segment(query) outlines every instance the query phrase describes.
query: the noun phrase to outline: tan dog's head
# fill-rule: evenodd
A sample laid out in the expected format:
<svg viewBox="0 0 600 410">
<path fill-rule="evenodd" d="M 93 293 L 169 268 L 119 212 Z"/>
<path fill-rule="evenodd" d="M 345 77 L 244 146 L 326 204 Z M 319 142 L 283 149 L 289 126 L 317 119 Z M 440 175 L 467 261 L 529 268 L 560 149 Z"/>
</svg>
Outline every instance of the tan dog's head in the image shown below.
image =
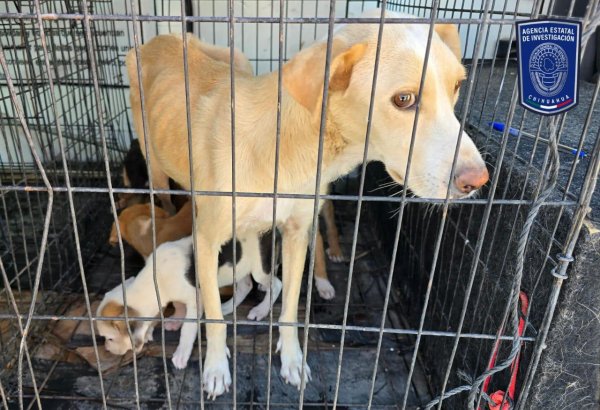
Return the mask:
<svg viewBox="0 0 600 410">
<path fill-rule="evenodd" d="M 125 321 L 121 319 L 113 320 L 97 320 L 98 335 L 105 338 L 105 349 L 111 353 L 117 355 L 123 355 L 132 349 L 131 342 Z M 108 317 L 125 317 L 124 306 L 122 302 L 122 286 L 120 285 L 115 288 L 106 294 L 97 311 L 97 316 Z M 131 320 L 129 322 L 134 338 L 135 348 L 136 353 L 142 350 L 144 343 L 144 335 L 138 334 L 138 324 Z M 128 317 L 139 316 L 138 312 L 132 308 L 128 308 Z M 126 286 L 133 281 L 134 277 L 126 281 Z"/>
<path fill-rule="evenodd" d="M 466 78 L 465 69 L 460 62 L 460 41 L 457 28 L 451 25 L 435 25 L 423 88 L 420 93 L 419 115 L 408 178 L 405 184 L 407 164 L 429 29 L 429 25 L 391 24 L 384 25 L 369 145 L 369 159 L 382 161 L 391 177 L 421 197 L 445 199 L 460 128 L 454 109 L 462 81 Z M 366 134 L 379 24 L 354 24 L 341 27 L 334 35 L 329 85 L 328 122 L 342 137 L 347 148 L 354 147 L 355 154 L 361 156 Z M 299 103 L 309 110 L 317 122 L 320 116 L 326 44 L 324 40 L 301 52 L 283 68 L 285 89 Z M 489 180 L 488 172 L 479 152 L 469 136 L 463 131 L 453 180 L 450 186 L 450 198 L 468 197 Z M 380 17 L 380 10 L 372 10 L 363 17 Z M 403 17 L 399 13 L 386 12 L 386 17 Z"/>
</svg>

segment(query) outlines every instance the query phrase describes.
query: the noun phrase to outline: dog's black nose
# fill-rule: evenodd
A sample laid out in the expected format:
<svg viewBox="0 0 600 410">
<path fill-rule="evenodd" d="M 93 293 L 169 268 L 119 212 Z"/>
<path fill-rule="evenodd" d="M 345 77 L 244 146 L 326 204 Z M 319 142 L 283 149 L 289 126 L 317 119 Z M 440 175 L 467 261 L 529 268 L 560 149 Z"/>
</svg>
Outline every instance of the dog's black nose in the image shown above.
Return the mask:
<svg viewBox="0 0 600 410">
<path fill-rule="evenodd" d="M 468 194 L 484 185 L 489 179 L 489 174 L 487 168 L 484 166 L 480 167 L 470 167 L 458 170 L 455 176 L 455 186 L 461 193 Z"/>
</svg>

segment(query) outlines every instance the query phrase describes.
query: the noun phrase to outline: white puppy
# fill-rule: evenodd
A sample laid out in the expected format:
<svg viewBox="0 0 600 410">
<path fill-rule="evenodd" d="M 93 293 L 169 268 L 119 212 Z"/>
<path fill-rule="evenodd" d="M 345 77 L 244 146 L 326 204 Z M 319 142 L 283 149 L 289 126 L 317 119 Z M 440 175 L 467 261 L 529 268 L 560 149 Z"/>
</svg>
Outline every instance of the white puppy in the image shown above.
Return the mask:
<svg viewBox="0 0 600 410">
<path fill-rule="evenodd" d="M 170 302 L 180 302 L 186 306 L 185 319 L 196 319 L 196 311 L 202 316 L 203 310 L 202 302 L 197 306 L 196 284 L 194 272 L 194 259 L 192 253 L 192 237 L 187 237 L 180 240 L 162 244 L 155 250 L 156 270 L 156 277 L 162 309 Z M 281 281 L 276 277 L 269 276 L 270 266 L 271 235 L 265 234 L 262 239 L 253 237 L 237 243 L 236 252 L 236 277 L 238 281 L 235 297 L 235 306 L 243 301 L 252 288 L 251 273 L 262 289 L 268 291 L 263 301 L 251 310 L 248 317 L 255 320 L 260 320 L 268 314 L 271 305 L 278 297 L 282 287 Z M 159 306 L 154 284 L 153 259 L 151 254 L 147 259 L 144 267 L 135 278 L 129 278 L 125 283 L 125 288 L 129 317 L 156 317 L 159 313 Z M 121 355 L 132 349 L 125 321 L 121 319 L 97 321 L 98 333 L 105 338 L 105 348 L 113 354 Z M 172 360 L 176 368 L 185 368 L 192 351 L 197 332 L 197 322 L 189 320 L 182 325 L 179 343 Z M 103 317 L 124 317 L 123 288 L 121 284 L 105 294 L 96 314 Z M 130 321 L 136 353 L 141 350 L 145 342 L 152 340 L 152 333 L 156 320 Z M 233 248 L 230 243 L 225 245 L 220 258 L 218 278 L 220 286 L 226 286 L 233 283 Z M 224 314 L 230 313 L 234 310 L 233 298 L 222 305 Z M 269 290 L 273 293 L 273 298 L 269 294 Z"/>
</svg>

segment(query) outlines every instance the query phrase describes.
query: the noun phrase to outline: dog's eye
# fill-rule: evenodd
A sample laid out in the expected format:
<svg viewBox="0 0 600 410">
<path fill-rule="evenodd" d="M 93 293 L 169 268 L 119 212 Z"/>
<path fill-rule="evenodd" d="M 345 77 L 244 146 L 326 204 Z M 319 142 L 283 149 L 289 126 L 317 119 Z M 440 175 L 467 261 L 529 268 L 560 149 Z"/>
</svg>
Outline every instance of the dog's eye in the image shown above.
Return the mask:
<svg viewBox="0 0 600 410">
<path fill-rule="evenodd" d="M 457 82 L 456 80 L 455 87 L 455 94 L 459 90 L 462 84 L 463 80 L 458 80 Z"/>
<path fill-rule="evenodd" d="M 393 100 L 394 105 L 399 108 L 404 109 L 408 108 L 414 105 L 416 99 L 414 94 L 410 93 L 402 93 L 394 95 Z"/>
</svg>

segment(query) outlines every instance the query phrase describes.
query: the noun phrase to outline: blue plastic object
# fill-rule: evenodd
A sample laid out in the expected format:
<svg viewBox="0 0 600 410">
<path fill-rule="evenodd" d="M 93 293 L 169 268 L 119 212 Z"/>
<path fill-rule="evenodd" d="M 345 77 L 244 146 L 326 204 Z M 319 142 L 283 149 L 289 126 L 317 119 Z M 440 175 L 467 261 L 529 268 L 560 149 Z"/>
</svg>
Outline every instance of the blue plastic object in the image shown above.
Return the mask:
<svg viewBox="0 0 600 410">
<path fill-rule="evenodd" d="M 509 127 L 508 133 L 513 136 L 524 135 L 535 139 L 538 138 L 534 135 L 519 131 L 517 128 Z M 505 130 L 506 126 L 504 123 L 496 122 L 489 122 L 488 125 L 492 126 L 493 129 L 497 131 L 502 132 Z M 559 148 L 563 149 L 565 151 L 569 152 L 574 155 L 577 155 L 578 150 L 574 148 L 569 147 L 559 144 Z M 587 155 L 585 151 L 579 151 L 579 158 L 583 158 Z"/>
</svg>

